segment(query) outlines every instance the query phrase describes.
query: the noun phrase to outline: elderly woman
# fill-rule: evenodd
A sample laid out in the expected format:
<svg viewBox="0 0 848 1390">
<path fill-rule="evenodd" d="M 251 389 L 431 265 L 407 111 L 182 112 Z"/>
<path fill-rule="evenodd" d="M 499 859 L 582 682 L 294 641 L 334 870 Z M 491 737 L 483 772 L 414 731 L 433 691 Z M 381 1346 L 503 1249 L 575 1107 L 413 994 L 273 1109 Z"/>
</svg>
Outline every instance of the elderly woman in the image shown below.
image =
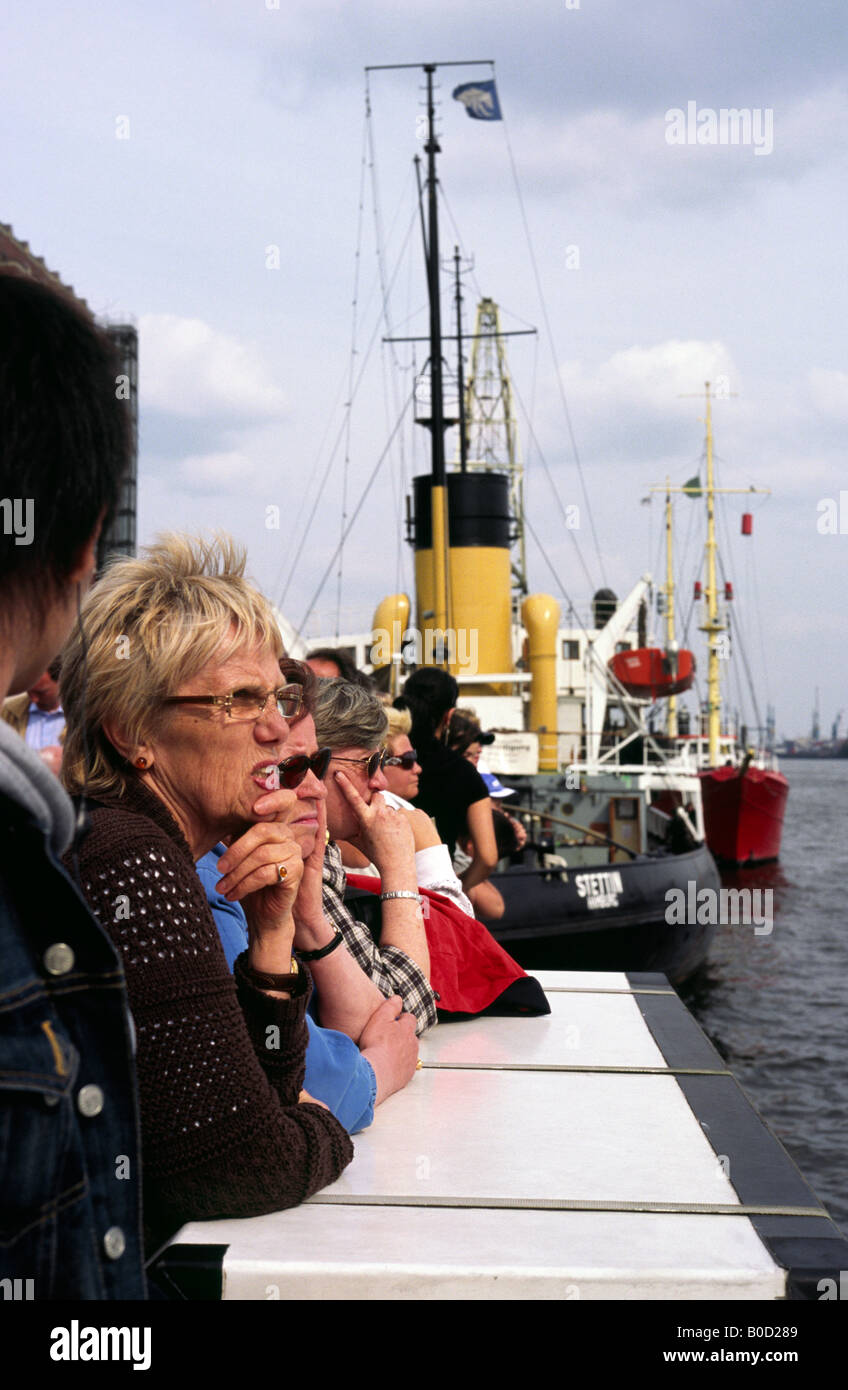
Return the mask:
<svg viewBox="0 0 848 1390">
<path fill-rule="evenodd" d="M 414 1073 L 417 1057 L 413 1016 L 401 1012 L 402 1000 L 397 996 L 386 999 L 353 959 L 332 926 L 325 927 L 331 934 L 328 950 L 319 950 L 311 957 L 313 974 L 321 984 L 309 1007 L 340 1024 L 339 1028 L 320 1027 L 307 1014 L 306 1088 L 311 1095 L 324 1102 L 352 1134 L 372 1123 L 374 1107 L 405 1085 Z M 305 870 L 295 907 L 295 917 L 323 925 L 322 869 L 326 830 L 324 777 L 328 771 L 330 748 L 318 750 L 313 717 L 318 681 L 306 665 L 285 658 L 280 664 L 285 681 L 302 686 L 303 700 L 300 712 L 291 718 L 285 758 L 278 768 L 282 785 L 296 793 L 287 818 L 304 860 Z M 197 866 L 230 969 L 250 940 L 242 905 L 221 893 L 232 881 L 220 877 L 229 864 L 228 853 L 221 844 L 199 861 Z M 302 947 L 303 931 L 295 936 L 295 948 Z M 298 949 L 301 960 L 310 958 L 308 953 Z"/>
<path fill-rule="evenodd" d="M 188 1219 L 254 1215 L 297 1204 L 339 1176 L 353 1154 L 348 1134 L 328 1109 L 302 1090 L 309 974 L 293 957 L 294 905 L 305 867 L 300 848 L 286 818 L 296 802 L 295 792 L 279 788 L 278 765 L 287 752 L 289 720 L 301 706 L 301 687 L 282 684 L 280 634 L 268 605 L 243 577 L 244 561 L 226 539 L 208 545 L 172 535 L 138 558 L 119 561 L 109 568 L 86 600 L 82 621 L 63 653 L 62 690 L 67 722 L 63 779 L 70 792 L 84 794 L 90 804 L 90 828 L 71 867 L 88 902 L 122 953 L 136 1034 L 148 1244 L 155 1243 Z M 194 863 L 210 848 L 229 837 L 223 892 L 245 908 L 250 944 L 230 974 Z"/>
<path fill-rule="evenodd" d="M 317 745 L 330 747 L 333 753 L 327 780 L 327 825 L 331 838 L 324 855 L 324 914 L 342 934 L 352 954 L 384 994 L 397 993 L 416 1018 L 419 1033 L 436 1021 L 435 995 L 429 981 L 430 962 L 415 865 L 415 838 L 409 820 L 376 794 L 387 789 L 383 768 L 387 752 L 382 746 L 387 726 L 386 711 L 376 696 L 343 680 L 322 681 L 315 714 Z M 351 844 L 376 866 L 381 878 L 381 931 L 379 947 L 344 905 L 345 874 L 338 840 Z M 326 942 L 326 926 L 312 928 L 316 946 Z"/>
</svg>

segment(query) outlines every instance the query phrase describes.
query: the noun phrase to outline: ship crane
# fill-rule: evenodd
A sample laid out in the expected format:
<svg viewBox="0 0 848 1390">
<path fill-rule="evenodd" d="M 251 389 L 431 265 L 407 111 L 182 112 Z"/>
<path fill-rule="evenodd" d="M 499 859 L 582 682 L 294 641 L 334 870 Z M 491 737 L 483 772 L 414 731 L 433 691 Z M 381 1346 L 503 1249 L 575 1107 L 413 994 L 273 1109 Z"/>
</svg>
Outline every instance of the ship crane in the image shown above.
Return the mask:
<svg viewBox="0 0 848 1390">
<path fill-rule="evenodd" d="M 511 566 L 514 587 L 520 598 L 528 593 L 524 519 L 523 470 L 511 382 L 508 367 L 498 305 L 489 297 L 478 302 L 469 378 L 465 393 L 465 424 L 466 458 L 462 466 L 470 470 L 496 471 L 508 474 L 510 506 L 517 552 Z"/>
</svg>

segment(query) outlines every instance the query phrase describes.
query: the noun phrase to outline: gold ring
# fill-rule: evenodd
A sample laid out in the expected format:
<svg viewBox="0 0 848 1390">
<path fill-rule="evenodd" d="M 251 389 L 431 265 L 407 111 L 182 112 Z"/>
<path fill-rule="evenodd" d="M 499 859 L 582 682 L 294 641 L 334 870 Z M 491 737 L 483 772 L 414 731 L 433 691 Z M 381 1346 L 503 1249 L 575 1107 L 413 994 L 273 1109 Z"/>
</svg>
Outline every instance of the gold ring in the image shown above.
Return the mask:
<svg viewBox="0 0 848 1390">
<path fill-rule="evenodd" d="M 286 865 L 281 863 L 277 865 L 278 882 L 281 883 L 287 879 L 288 875 L 288 871 Z"/>
</svg>

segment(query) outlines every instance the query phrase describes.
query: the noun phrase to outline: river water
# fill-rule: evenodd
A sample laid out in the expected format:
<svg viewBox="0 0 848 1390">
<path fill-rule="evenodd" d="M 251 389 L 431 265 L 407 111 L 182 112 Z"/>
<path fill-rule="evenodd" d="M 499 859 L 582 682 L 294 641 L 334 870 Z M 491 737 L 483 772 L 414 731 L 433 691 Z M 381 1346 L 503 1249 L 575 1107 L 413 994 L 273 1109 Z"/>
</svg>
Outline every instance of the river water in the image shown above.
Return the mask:
<svg viewBox="0 0 848 1390">
<path fill-rule="evenodd" d="M 848 759 L 786 762 L 782 769 L 790 782 L 780 863 L 723 875 L 726 885 L 772 890 L 774 922 L 771 934 L 755 934 L 753 926 L 719 926 L 704 971 L 680 990 L 683 998 L 726 1061 L 757 1110 L 794 1159 L 805 1178 L 845 1233 L 848 1229 L 848 1055 L 846 1044 L 846 990 L 848 983 L 848 885 L 844 872 L 848 848 Z"/>
</svg>

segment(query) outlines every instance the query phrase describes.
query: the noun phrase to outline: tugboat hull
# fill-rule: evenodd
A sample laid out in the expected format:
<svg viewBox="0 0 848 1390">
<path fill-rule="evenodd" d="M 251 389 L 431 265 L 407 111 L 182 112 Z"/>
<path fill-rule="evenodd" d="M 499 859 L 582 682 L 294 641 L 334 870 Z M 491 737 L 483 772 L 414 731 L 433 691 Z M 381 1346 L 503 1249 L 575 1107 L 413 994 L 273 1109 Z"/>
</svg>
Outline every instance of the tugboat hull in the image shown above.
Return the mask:
<svg viewBox="0 0 848 1390">
<path fill-rule="evenodd" d="M 719 893 L 720 878 L 710 851 L 703 845 L 690 852 L 639 857 L 635 860 L 591 868 L 543 869 L 519 863 L 492 877 L 507 904 L 503 919 L 488 925 L 494 936 L 525 969 L 662 971 L 674 985 L 682 982 L 704 962 L 715 928 L 714 922 L 698 923 L 696 913 L 687 910 L 685 924 L 669 923 L 669 889 L 681 890 L 690 903 L 704 887 Z"/>
<path fill-rule="evenodd" d="M 703 771 L 699 775 L 701 780 L 707 841 L 714 856 L 723 862 L 734 864 L 754 863 L 777 859 L 779 855 L 785 806 L 788 794 L 788 781 L 782 774 L 772 770 L 749 767 L 742 773 L 735 767 L 721 767 Z"/>
</svg>

